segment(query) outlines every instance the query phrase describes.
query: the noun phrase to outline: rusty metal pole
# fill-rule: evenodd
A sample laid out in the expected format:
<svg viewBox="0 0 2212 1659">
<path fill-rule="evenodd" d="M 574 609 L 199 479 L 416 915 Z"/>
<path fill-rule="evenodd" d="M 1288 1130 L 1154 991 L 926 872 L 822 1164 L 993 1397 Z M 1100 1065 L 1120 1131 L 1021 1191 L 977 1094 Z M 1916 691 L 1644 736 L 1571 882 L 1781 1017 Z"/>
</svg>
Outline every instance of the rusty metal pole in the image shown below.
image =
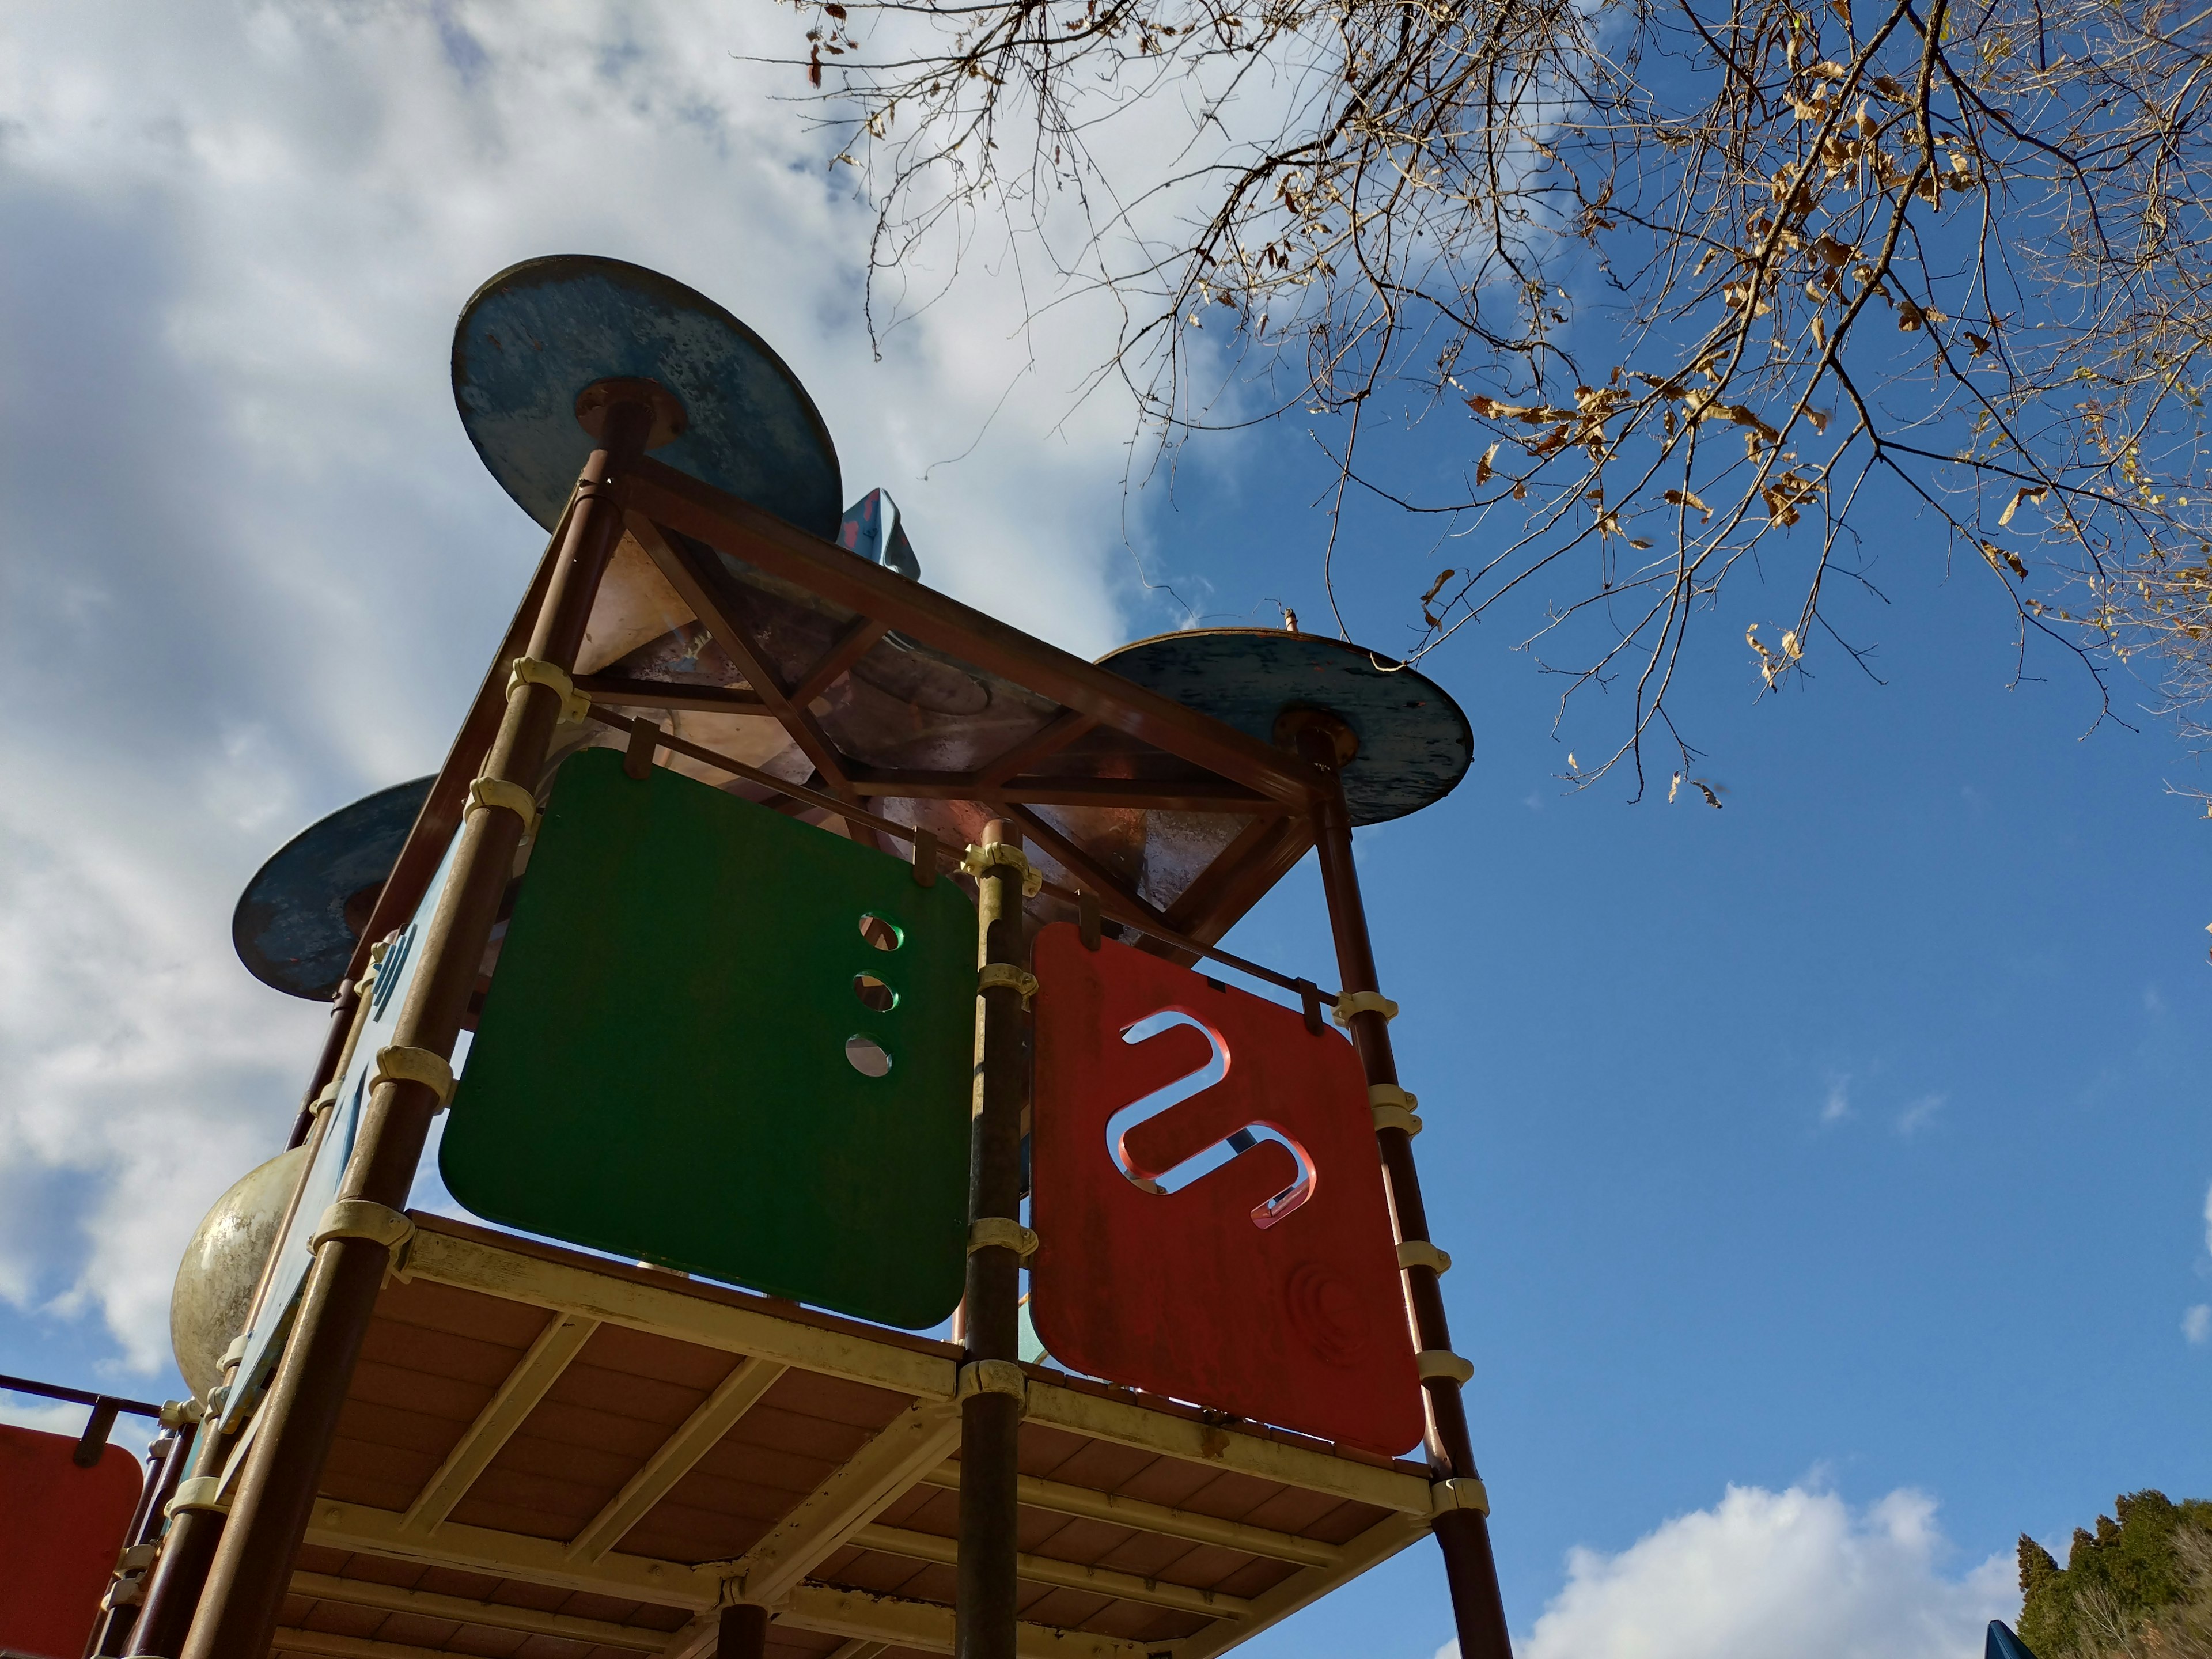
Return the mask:
<svg viewBox="0 0 2212 1659">
<path fill-rule="evenodd" d="M 1405 1298 L 1416 1347 L 1421 1352 L 1429 1425 L 1427 1453 L 1441 1496 L 1432 1527 L 1443 1556 L 1462 1659 L 1510 1659 L 1511 1649 L 1487 1525 L 1487 1504 L 1472 1450 L 1470 1434 L 1440 1285 L 1441 1261 L 1432 1244 L 1408 1129 L 1379 1112 L 1376 1135 L 1398 1237 Z M 1314 811 L 1316 847 L 1344 994 L 1380 994 L 1372 947 L 1353 858 L 1351 823 L 1339 769 L 1349 757 L 1340 721 L 1307 719 L 1293 727 L 1297 750 L 1326 780 Z M 1346 1020 L 1371 1092 L 1395 1097 L 1400 1086 L 1385 1011 L 1371 1007 L 1350 1014 Z"/>
<path fill-rule="evenodd" d="M 415 1077 L 386 1076 L 373 1089 L 332 1212 L 339 1231 L 325 1237 L 304 1288 L 297 1322 L 261 1411 L 267 1415 L 248 1457 L 181 1659 L 256 1659 L 268 1650 L 373 1307 L 406 1223 L 402 1212 L 442 1091 Z M 449 1060 L 526 826 L 520 809 L 504 804 L 534 793 L 563 700 L 553 686 L 524 679 L 510 696 L 459 832 L 453 868 L 425 933 L 422 953 L 389 1046 L 441 1062 Z M 586 463 L 552 580 L 532 635 L 531 657 L 572 672 L 599 581 L 622 533 L 622 505 L 614 479 L 646 445 L 653 416 L 647 403 L 622 402 L 607 410 L 601 443 Z"/>
<path fill-rule="evenodd" d="M 355 1026 L 354 1016 L 362 999 L 356 981 L 349 977 L 335 995 L 325 1042 L 314 1073 L 298 1109 L 286 1145 L 288 1150 L 303 1145 L 315 1120 L 315 1103 L 322 1091 L 341 1073 Z"/>
<path fill-rule="evenodd" d="M 1034 877 L 1006 822 L 994 819 L 985 827 L 982 847 L 969 848 L 967 866 L 978 879 L 979 988 L 971 1139 L 969 1250 L 963 1308 L 962 1423 L 955 1632 L 955 1659 L 1016 1659 L 1018 1442 L 1024 1382 L 1018 1362 L 1019 1272 L 1028 1242 L 1019 1224 L 1021 1118 L 1028 1092 L 1022 1012 L 1035 983 L 1026 975 L 1023 903 Z"/>
</svg>

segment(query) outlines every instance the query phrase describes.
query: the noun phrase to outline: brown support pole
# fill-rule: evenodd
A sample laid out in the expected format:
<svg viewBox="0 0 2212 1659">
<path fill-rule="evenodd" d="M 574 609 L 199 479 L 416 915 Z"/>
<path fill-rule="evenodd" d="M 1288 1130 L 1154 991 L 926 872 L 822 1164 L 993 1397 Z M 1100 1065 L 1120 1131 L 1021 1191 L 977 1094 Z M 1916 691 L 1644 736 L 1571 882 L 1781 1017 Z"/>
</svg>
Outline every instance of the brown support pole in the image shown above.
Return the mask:
<svg viewBox="0 0 2212 1659">
<path fill-rule="evenodd" d="M 767 1607 L 747 1604 L 724 1607 L 720 1613 L 716 1659 L 765 1659 L 767 1632 L 770 1616 Z"/>
<path fill-rule="evenodd" d="M 1295 726 L 1297 748 L 1328 781 L 1314 813 L 1316 846 L 1344 994 L 1379 991 L 1372 947 L 1353 859 L 1351 824 L 1338 769 L 1346 757 L 1333 721 L 1309 719 Z M 1455 1506 L 1440 1509 L 1432 1527 L 1444 1558 L 1462 1659 L 1510 1659 L 1511 1650 L 1485 1511 Z M 1424 1379 L 1429 1421 L 1428 1455 L 1437 1480 L 1480 1480 L 1457 1378 L 1442 1375 Z M 1402 1127 L 1379 1127 L 1377 1139 L 1397 1234 L 1401 1241 L 1425 1245 L 1431 1237 L 1409 1133 Z M 1417 1348 L 1426 1352 L 1450 1353 L 1450 1338 L 1438 1274 L 1434 1266 L 1417 1263 L 1401 1270 L 1407 1312 Z M 1350 1015 L 1347 1024 L 1370 1085 L 1400 1084 L 1385 1013 L 1371 1009 Z"/>
<path fill-rule="evenodd" d="M 202 1592 L 225 1519 L 222 1511 L 198 1505 L 169 1515 L 168 1500 L 175 1492 L 164 1498 L 162 1512 L 167 1518 L 156 1560 L 146 1583 L 145 1598 L 125 1650 L 130 1655 L 173 1659 L 180 1650 Z M 191 1477 L 218 1476 L 229 1447 L 211 1420 L 201 1424 L 187 1468 Z"/>
<path fill-rule="evenodd" d="M 252 1449 L 181 1659 L 258 1659 L 268 1650 L 367 1326 L 392 1258 L 387 1243 L 350 1232 L 325 1239 L 308 1274 L 295 1326 L 261 1411 L 268 1416 Z M 427 930 L 422 958 L 394 1030 L 393 1044 L 450 1058 L 524 831 L 520 812 L 489 803 L 464 816 L 453 867 Z M 588 459 L 571 509 L 558 562 L 532 635 L 530 655 L 572 672 L 601 577 L 622 533 L 622 507 L 614 478 L 643 448 L 653 418 L 647 404 L 623 402 L 607 410 L 601 444 Z M 422 1081 L 386 1079 L 371 1093 L 338 1195 L 362 1216 L 400 1218 L 440 1096 Z M 562 700 L 550 686 L 527 681 L 508 699 L 482 775 L 487 782 L 535 792 Z"/>
<path fill-rule="evenodd" d="M 963 1310 L 962 1425 L 955 1634 L 955 1659 L 1016 1659 L 1018 1440 L 1023 1401 L 1015 1392 L 994 1390 L 994 1382 L 1020 1387 L 1018 1365 L 1020 1121 L 1027 1091 L 1023 1026 L 1024 996 L 1018 977 L 1026 954 L 1023 907 L 1028 866 L 1002 819 L 985 826 L 983 850 L 970 852 L 978 888 L 979 969 L 1000 963 L 1015 971 L 979 993 L 975 1079 L 971 1121 L 970 1231 Z M 1000 847 L 1006 861 L 981 861 Z M 982 1244 L 988 1233 L 1005 1242 Z"/>
<path fill-rule="evenodd" d="M 313 1103 L 332 1079 L 340 1074 L 355 1024 L 354 1016 L 361 1000 L 356 980 L 349 977 L 336 994 L 325 1042 L 312 1079 L 301 1100 L 287 1141 L 287 1150 L 303 1145 L 314 1121 Z"/>
</svg>

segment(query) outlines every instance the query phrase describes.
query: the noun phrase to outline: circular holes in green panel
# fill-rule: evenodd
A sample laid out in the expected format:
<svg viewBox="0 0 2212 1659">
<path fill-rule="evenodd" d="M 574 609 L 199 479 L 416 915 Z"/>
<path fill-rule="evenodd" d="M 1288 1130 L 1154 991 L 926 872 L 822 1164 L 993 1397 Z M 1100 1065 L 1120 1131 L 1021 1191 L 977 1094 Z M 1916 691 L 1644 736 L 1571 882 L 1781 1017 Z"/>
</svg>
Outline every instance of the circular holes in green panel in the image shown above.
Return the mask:
<svg viewBox="0 0 2212 1659">
<path fill-rule="evenodd" d="M 853 981 L 854 993 L 862 1006 L 875 1012 L 888 1012 L 898 1004 L 898 994 L 881 979 L 872 975 L 863 973 L 855 975 Z"/>
<path fill-rule="evenodd" d="M 891 1057 L 881 1045 L 868 1036 L 855 1035 L 847 1040 L 844 1046 L 845 1057 L 855 1070 L 870 1078 L 882 1078 L 890 1073 L 892 1064 Z"/>
<path fill-rule="evenodd" d="M 864 914 L 860 920 L 860 932 L 864 940 L 878 951 L 890 951 L 897 950 L 903 942 L 903 931 L 894 923 L 873 914 Z"/>
</svg>

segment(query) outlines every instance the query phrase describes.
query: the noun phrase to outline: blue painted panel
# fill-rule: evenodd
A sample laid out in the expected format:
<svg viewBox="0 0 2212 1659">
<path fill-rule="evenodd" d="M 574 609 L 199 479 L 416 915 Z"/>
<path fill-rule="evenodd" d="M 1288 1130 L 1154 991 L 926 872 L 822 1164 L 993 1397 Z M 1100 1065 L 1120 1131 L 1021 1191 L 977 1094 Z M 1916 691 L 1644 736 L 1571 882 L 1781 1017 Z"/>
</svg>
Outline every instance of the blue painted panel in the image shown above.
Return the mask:
<svg viewBox="0 0 2212 1659">
<path fill-rule="evenodd" d="M 260 981 L 290 995 L 326 1001 L 336 993 L 356 945 L 356 932 L 346 923 L 347 901 L 386 880 L 434 779 L 426 776 L 380 791 L 331 814 L 299 834 L 267 860 L 249 883 L 237 904 L 233 921 L 234 944 L 242 963 Z"/>
<path fill-rule="evenodd" d="M 1346 799 L 1355 824 L 1400 817 L 1434 803 L 1454 788 L 1471 763 L 1472 729 L 1457 703 L 1435 683 L 1411 669 L 1389 669 L 1390 658 L 1343 641 L 1272 629 L 1193 629 L 1135 642 L 1099 659 L 1102 666 L 1271 744 L 1276 720 L 1284 709 L 1298 706 L 1323 708 L 1341 717 L 1358 737 L 1358 751 L 1342 773 Z"/>
<path fill-rule="evenodd" d="M 554 528 L 593 444 L 574 415 L 577 396 L 593 382 L 617 376 L 651 379 L 676 394 L 689 416 L 686 432 L 653 452 L 655 458 L 828 540 L 839 532 L 842 492 L 836 452 L 822 419 L 797 378 L 759 337 L 713 301 L 669 278 L 625 262 L 589 256 L 558 256 L 526 261 L 495 276 L 470 301 L 459 320 L 453 350 L 453 379 L 462 422 L 491 474 L 542 526 Z"/>
<path fill-rule="evenodd" d="M 452 866 L 458 834 L 411 919 L 378 966 L 369 1000 L 369 1013 L 331 1107 L 323 1114 L 299 1203 L 275 1251 L 275 1273 L 252 1328 L 223 1413 L 225 1422 L 240 1421 L 264 1392 L 290 1331 L 313 1255 L 307 1245 L 318 1222 L 337 1194 L 356 1138 L 377 1052 L 391 1042 L 416 970 L 422 957 L 422 939 Z"/>
</svg>

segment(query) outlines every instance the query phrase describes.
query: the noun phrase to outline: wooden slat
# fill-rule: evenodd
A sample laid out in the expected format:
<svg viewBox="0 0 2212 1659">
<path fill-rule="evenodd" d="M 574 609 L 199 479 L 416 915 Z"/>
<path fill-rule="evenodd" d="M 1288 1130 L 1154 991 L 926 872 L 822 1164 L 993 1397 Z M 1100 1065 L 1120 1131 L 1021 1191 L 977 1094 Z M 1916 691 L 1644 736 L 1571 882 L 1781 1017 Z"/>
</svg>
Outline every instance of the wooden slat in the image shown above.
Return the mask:
<svg viewBox="0 0 2212 1659">
<path fill-rule="evenodd" d="M 978 771 L 978 780 L 988 788 L 1015 776 L 1080 738 L 1097 725 L 1097 716 L 1070 709 L 1064 709 L 1031 736 L 1012 745 Z"/>
<path fill-rule="evenodd" d="M 315 1572 L 295 1571 L 289 1583 L 293 1594 L 357 1607 L 459 1622 L 483 1627 L 548 1636 L 641 1652 L 662 1654 L 672 1640 L 671 1633 L 501 1602 L 491 1602 Z"/>
<path fill-rule="evenodd" d="M 809 1583 L 795 1589 L 777 1612 L 777 1621 L 796 1628 L 937 1653 L 953 1652 L 953 1611 L 950 1607 Z M 1017 1626 L 1016 1651 L 1020 1659 L 1149 1659 L 1155 1647 L 1109 1637 L 1024 1623 Z"/>
<path fill-rule="evenodd" d="M 447 1659 L 441 1650 L 401 1644 L 296 1628 L 279 1628 L 271 1650 L 319 1656 L 320 1659 Z"/>
<path fill-rule="evenodd" d="M 1391 1515 L 1345 1545 L 1342 1559 L 1335 1568 L 1308 1568 L 1251 1600 L 1245 1620 L 1236 1626 L 1218 1625 L 1199 1631 L 1172 1646 L 1172 1659 L 1212 1659 L 1316 1601 L 1353 1577 L 1395 1554 L 1429 1532 L 1427 1516 Z"/>
<path fill-rule="evenodd" d="M 1022 1553 L 1016 1557 L 1017 1577 L 1037 1583 L 1176 1610 L 1212 1619 L 1242 1619 L 1249 1613 L 1252 1603 L 1242 1598 L 1112 1570 Z M 957 1543 L 956 1539 L 904 1528 L 873 1524 L 859 1528 L 847 1541 L 853 1546 L 947 1566 L 957 1565 Z"/>
<path fill-rule="evenodd" d="M 1022 1504 L 1054 1513 L 1091 1520 L 1306 1566 L 1333 1568 L 1340 1564 L 1342 1551 L 1339 1547 L 1258 1527 L 1087 1488 L 1024 1475 L 1018 1480 L 1018 1499 Z M 957 1492 L 960 1478 L 959 1463 L 948 1462 L 922 1476 L 921 1483 Z"/>
<path fill-rule="evenodd" d="M 1425 1479 L 1404 1471 L 1334 1456 L 1320 1449 L 1261 1437 L 1033 1379 L 1029 1383 L 1027 1420 L 1320 1493 L 1426 1517 L 1432 1502 Z"/>
<path fill-rule="evenodd" d="M 927 1401 L 904 1411 L 789 1512 L 729 1571 L 747 1601 L 772 1605 L 913 1485 L 921 1473 L 934 1468 L 959 1438 L 960 1416 L 957 1403 Z"/>
<path fill-rule="evenodd" d="M 557 1312 L 408 1508 L 405 1524 L 411 1532 L 424 1535 L 444 1521 L 507 1441 L 543 1399 L 599 1325 L 599 1321 L 578 1313 Z"/>
<path fill-rule="evenodd" d="M 914 1395 L 942 1400 L 951 1398 L 957 1384 L 957 1360 L 722 1301 L 593 1271 L 574 1261 L 555 1261 L 438 1230 L 433 1218 L 418 1218 L 418 1228 L 409 1245 L 402 1274 L 572 1314 Z"/>
<path fill-rule="evenodd" d="M 890 1644 L 863 1638 L 856 1638 L 842 1644 L 823 1659 L 878 1659 L 890 1650 Z"/>
<path fill-rule="evenodd" d="M 720 1605 L 723 1574 L 711 1567 L 611 1553 L 587 1565 L 568 1559 L 565 1543 L 447 1521 L 427 1538 L 408 1530 L 403 1514 L 318 1498 L 311 1512 L 305 1540 L 310 1544 L 429 1565 L 483 1572 L 563 1589 L 586 1591 L 696 1611 Z"/>
<path fill-rule="evenodd" d="M 785 1364 L 754 1358 L 741 1363 L 571 1541 L 567 1553 L 573 1560 L 595 1561 L 612 1549 L 790 1369 Z"/>
</svg>

